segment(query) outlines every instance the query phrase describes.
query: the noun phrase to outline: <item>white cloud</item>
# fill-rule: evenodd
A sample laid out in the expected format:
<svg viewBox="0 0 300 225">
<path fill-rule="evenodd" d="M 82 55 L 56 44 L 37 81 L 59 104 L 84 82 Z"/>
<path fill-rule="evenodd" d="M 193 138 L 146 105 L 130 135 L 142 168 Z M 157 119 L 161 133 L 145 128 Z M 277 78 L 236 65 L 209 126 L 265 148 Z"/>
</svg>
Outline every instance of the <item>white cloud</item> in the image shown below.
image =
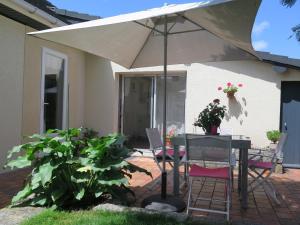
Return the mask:
<svg viewBox="0 0 300 225">
<path fill-rule="evenodd" d="M 270 27 L 270 23 L 267 21 L 261 21 L 263 22 L 254 25 L 253 30 L 253 34 L 258 35 L 259 35 L 263 32 Z"/>
<path fill-rule="evenodd" d="M 265 40 L 261 40 L 259 41 L 255 41 L 253 42 L 253 46 L 255 50 L 263 50 L 267 48 L 268 48 L 268 42 L 264 41 Z"/>
</svg>

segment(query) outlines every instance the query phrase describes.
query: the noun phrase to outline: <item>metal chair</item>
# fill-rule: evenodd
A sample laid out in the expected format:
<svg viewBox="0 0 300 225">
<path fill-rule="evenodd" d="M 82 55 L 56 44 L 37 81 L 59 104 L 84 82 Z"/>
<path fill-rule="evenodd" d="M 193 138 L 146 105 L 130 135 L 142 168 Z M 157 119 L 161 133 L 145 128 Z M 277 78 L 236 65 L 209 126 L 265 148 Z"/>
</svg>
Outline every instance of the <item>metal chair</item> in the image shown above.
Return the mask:
<svg viewBox="0 0 300 225">
<path fill-rule="evenodd" d="M 232 151 L 231 146 L 231 136 L 214 136 L 194 135 L 186 134 L 186 149 L 187 161 L 189 169 L 188 171 L 189 187 L 188 193 L 187 214 L 192 210 L 206 212 L 224 214 L 229 221 L 229 212 L 231 204 L 231 155 Z M 198 178 L 202 178 L 202 184 L 203 186 L 206 178 L 220 179 L 225 181 L 225 199 L 204 198 L 200 197 L 195 200 L 207 201 L 211 202 L 221 202 L 225 203 L 225 211 L 219 210 L 215 210 L 207 208 L 200 208 L 192 207 L 191 205 L 193 201 L 192 197 L 193 181 Z M 214 167 L 209 167 L 208 164 L 214 164 Z M 199 164 L 205 165 L 201 167 Z"/>
<path fill-rule="evenodd" d="M 162 149 L 163 145 L 159 131 L 157 128 L 146 128 L 146 132 L 150 145 L 150 150 L 151 150 L 153 154 L 153 158 L 161 172 L 163 170 L 161 165 L 159 164 L 162 162 L 163 158 L 163 151 Z M 174 157 L 174 150 L 170 148 L 169 148 L 167 149 L 166 150 L 166 156 L 165 161 L 172 167 L 173 167 Z M 185 150 L 181 150 L 180 152 L 179 150 L 179 157 L 182 164 L 185 156 Z M 168 173 L 172 172 L 173 171 L 169 171 Z M 152 187 L 156 184 L 155 182 Z"/>
<path fill-rule="evenodd" d="M 281 204 L 277 197 L 277 192 L 274 186 L 269 179 L 272 174 L 275 170 L 277 165 L 282 159 L 282 151 L 287 139 L 287 133 L 282 133 L 276 149 L 260 150 L 258 154 L 251 154 L 248 163 L 248 174 L 254 179 L 249 184 L 249 192 L 254 190 L 258 187 L 262 185 L 265 189 L 267 195 L 271 198 L 278 204 Z"/>
</svg>

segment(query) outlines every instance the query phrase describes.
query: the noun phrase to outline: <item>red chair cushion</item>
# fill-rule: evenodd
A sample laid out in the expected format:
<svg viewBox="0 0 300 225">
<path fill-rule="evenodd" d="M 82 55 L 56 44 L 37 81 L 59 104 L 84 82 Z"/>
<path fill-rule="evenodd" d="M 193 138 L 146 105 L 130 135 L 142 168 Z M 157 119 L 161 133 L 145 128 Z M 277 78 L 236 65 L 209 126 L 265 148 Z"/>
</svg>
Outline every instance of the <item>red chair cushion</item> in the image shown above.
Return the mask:
<svg viewBox="0 0 300 225">
<path fill-rule="evenodd" d="M 256 160 L 248 160 L 248 167 L 253 167 L 263 169 L 272 169 L 272 162 L 264 162 Z"/>
<path fill-rule="evenodd" d="M 192 165 L 190 169 L 189 176 L 194 177 L 205 177 L 212 178 L 225 179 L 229 179 L 230 168 L 229 167 L 211 168 L 207 168 L 196 165 Z"/>
<path fill-rule="evenodd" d="M 167 149 L 166 154 L 167 155 L 168 155 L 173 157 L 174 153 L 174 150 L 172 149 Z M 180 150 L 182 151 L 179 151 L 179 157 L 181 158 L 185 155 L 185 151 L 184 150 Z M 159 151 L 156 155 L 156 156 L 161 157 L 163 156 L 163 151 Z"/>
</svg>

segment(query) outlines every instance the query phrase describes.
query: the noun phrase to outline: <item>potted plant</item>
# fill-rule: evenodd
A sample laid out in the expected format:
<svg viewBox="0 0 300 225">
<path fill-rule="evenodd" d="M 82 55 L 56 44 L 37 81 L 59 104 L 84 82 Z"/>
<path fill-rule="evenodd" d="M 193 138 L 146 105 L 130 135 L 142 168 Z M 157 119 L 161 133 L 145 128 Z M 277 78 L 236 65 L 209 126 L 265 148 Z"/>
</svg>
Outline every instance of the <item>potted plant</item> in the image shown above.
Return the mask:
<svg viewBox="0 0 300 225">
<path fill-rule="evenodd" d="M 268 140 L 272 141 L 271 142 L 269 146 L 269 148 L 274 150 L 275 149 L 276 149 L 278 141 L 279 141 L 281 134 L 282 133 L 278 130 L 269 130 L 271 131 L 267 131 L 266 133 Z M 283 173 L 283 170 L 282 163 L 278 163 L 276 166 L 275 171 L 275 173 Z"/>
<path fill-rule="evenodd" d="M 172 146 L 171 142 L 171 138 L 175 136 L 176 134 L 176 128 L 174 127 L 170 129 L 166 136 L 166 145 L 167 147 L 171 147 Z"/>
<path fill-rule="evenodd" d="M 226 93 L 228 98 L 230 98 L 234 97 L 235 93 L 237 92 L 239 88 L 243 87 L 243 84 L 239 83 L 237 86 L 233 84 L 230 82 L 228 82 L 225 88 L 219 87 L 218 88 L 219 91 L 223 90 L 224 93 Z"/>
<path fill-rule="evenodd" d="M 194 126 L 196 126 L 201 127 L 206 134 L 218 135 L 217 134 L 217 130 L 221 123 L 223 118 L 224 118 L 226 110 L 226 106 L 222 106 L 220 105 L 220 101 L 219 99 L 215 99 L 199 114 L 198 118 L 194 124 Z"/>
<path fill-rule="evenodd" d="M 268 140 L 272 141 L 271 142 L 270 148 L 271 148 L 274 147 L 272 148 L 276 147 L 276 145 L 280 138 L 281 134 L 282 133 L 278 130 L 270 130 L 272 131 L 267 131 L 266 135 L 267 135 Z"/>
</svg>

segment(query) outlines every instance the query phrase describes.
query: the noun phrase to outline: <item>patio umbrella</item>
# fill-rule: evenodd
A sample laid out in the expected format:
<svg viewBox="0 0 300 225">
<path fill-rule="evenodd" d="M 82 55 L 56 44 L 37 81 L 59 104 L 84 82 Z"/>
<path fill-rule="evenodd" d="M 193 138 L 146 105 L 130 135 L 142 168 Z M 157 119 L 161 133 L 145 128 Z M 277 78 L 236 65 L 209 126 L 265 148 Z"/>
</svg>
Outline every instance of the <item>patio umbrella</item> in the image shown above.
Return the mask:
<svg viewBox="0 0 300 225">
<path fill-rule="evenodd" d="M 174 198 L 170 198 L 166 194 L 166 168 L 165 164 L 166 152 L 166 89 L 167 65 L 174 64 L 183 64 L 224 61 L 258 59 L 252 47 L 251 40 L 251 31 L 261 0 L 209 0 L 201 2 L 175 5 L 166 5 L 162 7 L 139 12 L 126 14 L 97 20 L 30 33 L 37 37 L 69 46 L 106 58 L 127 68 L 133 68 L 163 65 L 164 84 L 163 101 L 163 158 L 162 191 L 161 196 L 153 198 L 159 201 L 167 202 L 171 199 L 175 205 Z"/>
</svg>

